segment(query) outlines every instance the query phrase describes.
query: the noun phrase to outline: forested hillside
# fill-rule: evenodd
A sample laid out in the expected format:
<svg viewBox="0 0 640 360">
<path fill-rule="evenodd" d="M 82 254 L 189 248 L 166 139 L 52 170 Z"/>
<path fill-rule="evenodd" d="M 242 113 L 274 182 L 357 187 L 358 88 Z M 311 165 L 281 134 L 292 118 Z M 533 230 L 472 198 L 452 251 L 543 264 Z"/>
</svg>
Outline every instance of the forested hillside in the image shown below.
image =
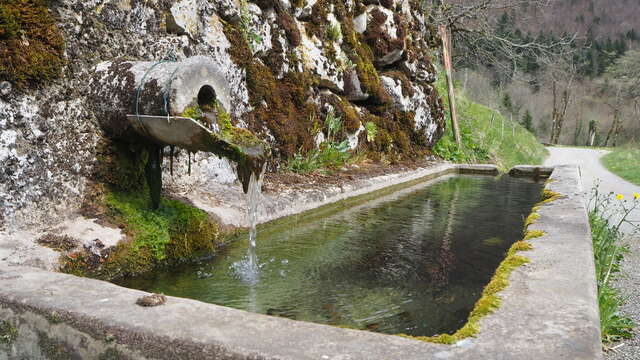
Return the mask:
<svg viewBox="0 0 640 360">
<path fill-rule="evenodd" d="M 583 145 L 588 144 L 609 146 L 638 141 L 640 137 L 638 85 L 627 80 L 639 77 L 631 70 L 640 59 L 633 51 L 640 46 L 640 8 L 636 0 L 569 0 L 535 1 L 501 0 L 488 5 L 481 1 L 460 1 L 447 4 L 454 10 L 443 10 L 437 15 L 449 21 L 455 44 L 456 78 L 470 97 L 488 106 L 500 109 L 504 115 L 517 119 L 536 134 L 541 141 L 560 144 Z M 457 20 L 464 17 L 470 20 Z"/>
</svg>

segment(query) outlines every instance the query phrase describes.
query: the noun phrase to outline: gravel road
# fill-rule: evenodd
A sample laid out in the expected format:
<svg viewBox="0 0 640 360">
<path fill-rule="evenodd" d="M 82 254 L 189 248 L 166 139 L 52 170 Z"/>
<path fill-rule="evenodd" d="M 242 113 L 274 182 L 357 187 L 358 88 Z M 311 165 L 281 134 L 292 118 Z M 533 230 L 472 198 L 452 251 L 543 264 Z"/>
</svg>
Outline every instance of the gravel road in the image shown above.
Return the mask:
<svg viewBox="0 0 640 360">
<path fill-rule="evenodd" d="M 600 163 L 600 159 L 608 151 L 577 148 L 549 147 L 550 156 L 544 164 L 550 166 L 562 164 L 580 164 L 583 186 L 587 197 L 596 182 L 600 180 L 600 191 L 604 193 L 614 192 L 624 195 L 626 199 L 632 199 L 635 192 L 640 193 L 640 187 L 630 183 L 610 172 Z M 628 316 L 634 319 L 636 323 L 640 325 L 640 235 L 636 235 L 629 235 L 626 240 L 631 244 L 632 253 L 627 255 L 623 263 L 623 275 L 617 282 L 617 287 L 621 289 L 628 300 L 621 310 Z M 640 330 L 636 329 L 635 337 L 610 346 L 615 349 L 605 353 L 605 359 L 610 360 L 626 360 L 635 359 L 640 360 Z M 632 220 L 640 220 L 640 209 L 630 216 Z"/>
</svg>

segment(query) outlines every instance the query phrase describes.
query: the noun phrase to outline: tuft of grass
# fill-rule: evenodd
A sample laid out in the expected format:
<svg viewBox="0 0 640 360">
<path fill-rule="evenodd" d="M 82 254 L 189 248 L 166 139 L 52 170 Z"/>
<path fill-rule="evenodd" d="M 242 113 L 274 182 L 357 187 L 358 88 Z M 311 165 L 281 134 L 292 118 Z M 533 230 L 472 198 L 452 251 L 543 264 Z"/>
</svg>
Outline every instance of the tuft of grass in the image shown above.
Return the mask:
<svg viewBox="0 0 640 360">
<path fill-rule="evenodd" d="M 435 154 L 449 161 L 459 163 L 495 163 L 502 171 L 506 171 L 515 165 L 524 164 L 541 164 L 548 153 L 544 146 L 540 144 L 534 135 L 523 127 L 517 120 L 509 120 L 497 111 L 469 100 L 465 93 L 461 89 L 456 89 L 456 100 L 462 143 L 462 147 L 458 146 L 454 139 L 450 124 L 450 116 L 448 110 L 448 98 L 443 96 L 444 107 L 446 111 L 447 128 L 443 137 L 434 148 Z M 440 94 L 447 94 L 445 78 L 441 76 L 436 83 L 436 88 Z"/>
<path fill-rule="evenodd" d="M 547 234 L 543 231 L 539 230 L 527 230 L 525 233 L 524 240 L 527 241 L 532 239 L 541 237 Z"/>
<path fill-rule="evenodd" d="M 547 189 L 543 190 L 543 200 L 538 204 L 546 204 L 554 201 L 562 197 L 562 195 L 558 193 L 551 190 Z"/>
<path fill-rule="evenodd" d="M 338 42 L 343 39 L 341 38 L 343 37 L 340 24 L 332 24 L 327 26 L 325 33 L 325 38 L 330 41 L 333 42 Z"/>
<path fill-rule="evenodd" d="M 604 156 L 601 161 L 606 168 L 617 175 L 630 182 L 636 185 L 640 185 L 640 148 L 616 148 L 610 153 Z"/>
<path fill-rule="evenodd" d="M 589 219 L 593 241 L 593 247 L 597 284 L 598 288 L 597 292 L 600 315 L 600 324 L 603 343 L 622 340 L 633 336 L 632 330 L 636 325 L 633 320 L 620 312 L 620 308 L 624 302 L 623 296 L 619 290 L 612 285 L 618 277 L 621 270 L 621 263 L 624 257 L 629 251 L 629 246 L 623 243 L 623 233 L 620 228 L 625 224 L 633 229 L 636 225 L 627 219 L 630 213 L 640 207 L 640 199 L 635 199 L 630 202 L 616 199 L 613 193 L 606 195 L 599 193 L 596 185 L 591 199 Z M 636 232 L 640 229 L 635 228 Z"/>
</svg>

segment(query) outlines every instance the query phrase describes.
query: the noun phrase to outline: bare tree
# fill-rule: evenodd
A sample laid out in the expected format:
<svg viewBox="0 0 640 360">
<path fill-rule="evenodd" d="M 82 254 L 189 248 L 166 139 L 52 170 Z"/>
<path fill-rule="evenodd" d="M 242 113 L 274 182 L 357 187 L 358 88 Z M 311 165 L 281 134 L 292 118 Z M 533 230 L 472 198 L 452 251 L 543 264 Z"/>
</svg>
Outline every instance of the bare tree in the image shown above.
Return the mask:
<svg viewBox="0 0 640 360">
<path fill-rule="evenodd" d="M 616 91 L 615 96 L 613 101 L 606 104 L 611 107 L 613 115 L 613 120 L 605 139 L 604 144 L 605 148 L 608 145 L 610 140 L 612 140 L 612 145 L 616 147 L 616 141 L 618 133 L 622 127 L 622 110 L 624 102 L 622 95 L 622 88 L 619 83 L 616 87 Z"/>
<path fill-rule="evenodd" d="M 633 105 L 637 115 L 638 103 L 640 100 L 640 50 L 637 50 L 629 52 L 620 58 L 611 66 L 607 70 L 601 88 L 603 95 L 609 95 L 609 100 L 605 102 L 612 109 L 613 121 L 605 139 L 604 145 L 606 146 L 611 142 L 614 147 L 617 143 L 617 137 L 623 127 L 624 119 L 624 111 L 625 105 Z"/>
<path fill-rule="evenodd" d="M 515 78 L 518 74 L 518 65 L 529 59 L 547 58 L 556 56 L 562 48 L 566 48 L 575 41 L 575 36 L 547 42 L 543 42 L 535 38 L 530 38 L 525 40 L 512 38 L 500 32 L 497 26 L 496 15 L 517 10 L 523 17 L 522 7 L 534 7 L 543 11 L 549 6 L 551 0 L 423 0 L 423 6 L 425 13 L 429 15 L 432 23 L 446 25 L 451 32 L 459 51 L 455 51 L 457 58 L 467 64 L 491 66 L 502 75 L 511 79 Z"/>
<path fill-rule="evenodd" d="M 552 118 L 550 144 L 558 144 L 562 132 L 565 119 L 567 115 L 567 110 L 572 100 L 573 87 L 576 74 L 575 65 L 570 61 L 566 61 L 564 57 L 560 57 L 555 60 L 553 64 L 549 64 L 550 69 L 549 74 L 551 84 L 553 105 L 552 110 Z"/>
<path fill-rule="evenodd" d="M 589 132 L 587 146 L 594 146 L 596 138 L 597 132 L 597 123 L 594 119 L 589 122 Z"/>
</svg>

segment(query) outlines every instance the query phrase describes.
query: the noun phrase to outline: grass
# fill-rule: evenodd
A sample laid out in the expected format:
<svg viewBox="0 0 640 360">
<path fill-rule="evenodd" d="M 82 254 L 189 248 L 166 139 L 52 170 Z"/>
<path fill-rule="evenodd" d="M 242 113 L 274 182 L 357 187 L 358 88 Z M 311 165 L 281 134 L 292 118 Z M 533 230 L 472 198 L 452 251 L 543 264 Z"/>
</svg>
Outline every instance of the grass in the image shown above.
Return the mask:
<svg viewBox="0 0 640 360">
<path fill-rule="evenodd" d="M 608 170 L 628 181 L 636 185 L 640 185 L 640 148 L 616 148 L 610 153 L 604 156 L 601 161 Z"/>
<path fill-rule="evenodd" d="M 506 118 L 497 111 L 471 101 L 461 89 L 456 89 L 456 99 L 458 114 L 458 118 L 463 146 L 459 148 L 454 139 L 450 124 L 450 116 L 448 110 L 448 97 L 443 95 L 443 100 L 446 111 L 447 126 L 445 134 L 434 148 L 434 153 L 449 161 L 459 163 L 495 163 L 501 170 L 506 171 L 515 165 L 524 164 L 537 165 L 542 163 L 548 152 L 532 133 L 527 130 L 517 122 Z M 446 80 L 442 75 L 436 83 L 436 87 L 440 94 L 447 94 Z"/>
<path fill-rule="evenodd" d="M 632 330 L 636 325 L 631 319 L 620 312 L 620 308 L 624 302 L 623 294 L 613 284 L 620 274 L 623 257 L 629 252 L 629 247 L 622 242 L 623 234 L 620 229 L 623 224 L 634 225 L 627 220 L 627 215 L 640 206 L 640 196 L 631 200 L 621 200 L 612 193 L 605 195 L 599 193 L 596 185 L 591 201 L 592 209 L 589 214 L 589 220 L 592 234 L 597 284 L 597 293 L 600 316 L 600 322 L 602 341 L 606 343 L 632 337 Z"/>
</svg>

